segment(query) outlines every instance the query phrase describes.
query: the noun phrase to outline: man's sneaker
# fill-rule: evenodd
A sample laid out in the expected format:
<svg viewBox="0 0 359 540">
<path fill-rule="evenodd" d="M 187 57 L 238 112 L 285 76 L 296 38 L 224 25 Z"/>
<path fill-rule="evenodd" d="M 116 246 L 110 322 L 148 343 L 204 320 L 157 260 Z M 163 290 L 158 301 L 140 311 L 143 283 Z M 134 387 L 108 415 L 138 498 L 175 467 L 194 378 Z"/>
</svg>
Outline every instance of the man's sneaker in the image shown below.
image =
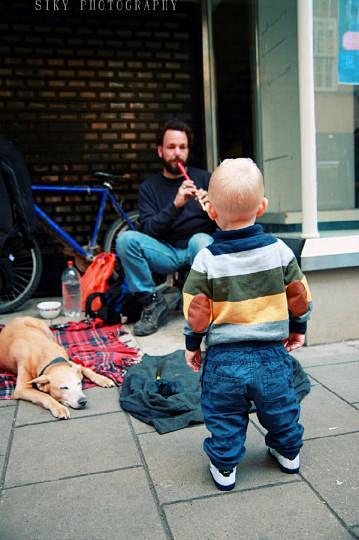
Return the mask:
<svg viewBox="0 0 359 540">
<path fill-rule="evenodd" d="M 134 325 L 134 334 L 137 336 L 146 336 L 155 333 L 159 327 L 166 323 L 169 317 L 169 309 L 165 299 L 161 293 L 155 293 L 149 294 L 140 295 L 140 301 L 143 305 L 143 309 L 140 320 Z"/>
<path fill-rule="evenodd" d="M 228 491 L 232 490 L 235 486 L 236 478 L 236 468 L 233 468 L 227 471 L 219 470 L 211 462 L 209 467 L 212 478 L 217 488 L 222 491 Z"/>
<path fill-rule="evenodd" d="M 300 459 L 299 454 L 293 459 L 291 460 L 285 457 L 280 454 L 274 449 L 269 447 L 269 453 L 276 459 L 281 470 L 286 473 L 291 474 L 297 473 L 299 472 L 300 464 Z"/>
</svg>

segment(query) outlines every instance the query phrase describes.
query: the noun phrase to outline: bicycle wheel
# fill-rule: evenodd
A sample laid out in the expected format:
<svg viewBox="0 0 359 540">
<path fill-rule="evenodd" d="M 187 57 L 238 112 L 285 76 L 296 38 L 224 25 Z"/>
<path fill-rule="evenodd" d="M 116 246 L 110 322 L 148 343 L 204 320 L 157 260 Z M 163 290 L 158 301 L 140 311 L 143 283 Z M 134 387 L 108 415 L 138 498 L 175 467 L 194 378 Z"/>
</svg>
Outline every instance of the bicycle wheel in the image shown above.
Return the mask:
<svg viewBox="0 0 359 540">
<path fill-rule="evenodd" d="M 5 313 L 14 311 L 18 308 L 30 297 L 37 287 L 39 283 L 42 271 L 42 257 L 38 245 L 33 238 L 29 246 L 20 233 L 6 241 L 4 247 L 2 256 L 6 258 L 11 268 L 12 278 L 10 284 L 5 284 L 3 279 L 0 278 L 0 313 Z"/>
<path fill-rule="evenodd" d="M 106 235 L 104 239 L 104 252 L 115 252 L 115 245 L 117 236 L 130 229 L 128 224 L 126 220 L 122 218 L 119 218 L 112 224 Z M 128 212 L 127 215 L 130 221 L 135 225 L 136 229 L 140 228 L 139 227 L 139 212 L 135 210 L 134 211 Z"/>
</svg>

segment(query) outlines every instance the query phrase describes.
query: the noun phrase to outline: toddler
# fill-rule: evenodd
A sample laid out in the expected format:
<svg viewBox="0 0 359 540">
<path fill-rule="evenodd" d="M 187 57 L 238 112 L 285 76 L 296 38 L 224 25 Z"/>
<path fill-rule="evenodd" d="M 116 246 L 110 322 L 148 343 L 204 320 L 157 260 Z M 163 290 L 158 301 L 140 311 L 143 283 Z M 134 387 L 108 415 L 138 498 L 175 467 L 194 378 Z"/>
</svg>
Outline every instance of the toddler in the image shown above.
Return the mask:
<svg viewBox="0 0 359 540">
<path fill-rule="evenodd" d="M 299 451 L 302 445 L 303 428 L 299 422 L 300 409 L 293 386 L 293 371 L 290 351 L 304 344 L 307 320 L 311 311 L 311 298 L 307 283 L 292 251 L 284 242 L 269 234 L 265 234 L 261 226 L 255 223 L 256 218 L 265 214 L 268 202 L 264 195 L 263 177 L 255 163 L 250 158 L 225 159 L 215 170 L 210 181 L 206 206 L 209 217 L 216 222 L 220 230 L 214 234 L 214 242 L 199 252 L 195 258 L 184 287 L 184 310 L 185 318 L 186 362 L 196 372 L 201 366 L 201 340 L 206 336 L 207 354 L 202 377 L 202 405 L 205 423 L 212 436 L 204 440 L 204 449 L 210 460 L 210 472 L 216 486 L 221 490 L 232 490 L 235 485 L 237 465 L 244 456 L 248 416 L 252 400 L 255 404 L 259 421 L 267 431 L 265 441 L 271 454 L 285 473 L 298 473 L 300 464 Z"/>
</svg>

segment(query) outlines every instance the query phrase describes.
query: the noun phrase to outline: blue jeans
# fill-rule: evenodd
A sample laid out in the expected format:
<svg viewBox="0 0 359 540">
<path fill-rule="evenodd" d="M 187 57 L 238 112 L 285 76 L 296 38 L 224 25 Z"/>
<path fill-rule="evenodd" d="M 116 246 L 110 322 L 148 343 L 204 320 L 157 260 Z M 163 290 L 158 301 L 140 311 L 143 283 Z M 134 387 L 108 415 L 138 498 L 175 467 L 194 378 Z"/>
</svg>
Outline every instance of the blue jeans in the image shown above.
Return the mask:
<svg viewBox="0 0 359 540">
<path fill-rule="evenodd" d="M 212 436 L 204 440 L 204 449 L 212 462 L 219 470 L 226 470 L 235 467 L 245 454 L 245 440 L 249 418 L 250 400 L 256 404 L 258 420 L 268 433 L 265 438 L 267 446 L 274 448 L 282 455 L 289 459 L 296 457 L 302 444 L 303 427 L 299 423 L 300 407 L 296 400 L 296 394 L 293 384 L 293 371 L 291 359 L 281 342 L 259 342 L 232 343 L 209 347 L 202 377 L 202 408 L 206 425 Z"/>
<path fill-rule="evenodd" d="M 153 273 L 161 274 L 165 275 L 176 271 L 185 264 L 191 265 L 194 258 L 198 251 L 213 242 L 213 238 L 209 235 L 204 233 L 198 233 L 193 235 L 188 242 L 187 248 L 183 249 L 176 248 L 166 243 L 161 242 L 143 233 L 136 231 L 127 231 L 118 236 L 116 242 L 116 252 L 123 266 L 130 292 L 135 293 L 150 293 L 154 292 L 156 285 L 153 278 Z"/>
</svg>

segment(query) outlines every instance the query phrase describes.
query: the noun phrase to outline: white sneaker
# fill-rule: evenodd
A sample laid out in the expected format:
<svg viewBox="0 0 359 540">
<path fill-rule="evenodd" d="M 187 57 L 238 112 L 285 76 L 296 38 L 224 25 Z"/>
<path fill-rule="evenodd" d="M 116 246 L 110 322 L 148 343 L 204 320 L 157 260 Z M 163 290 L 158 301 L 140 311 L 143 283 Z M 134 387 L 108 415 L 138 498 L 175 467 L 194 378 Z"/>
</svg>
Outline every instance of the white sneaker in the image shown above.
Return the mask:
<svg viewBox="0 0 359 540">
<path fill-rule="evenodd" d="M 269 452 L 277 461 L 281 470 L 286 473 L 291 474 L 298 473 L 299 471 L 300 463 L 300 459 L 299 454 L 293 459 L 291 460 L 283 456 L 274 449 L 269 447 Z"/>
<path fill-rule="evenodd" d="M 217 488 L 222 491 L 228 491 L 232 490 L 235 486 L 236 478 L 236 468 L 231 469 L 227 471 L 221 471 L 218 469 L 211 462 L 209 467 L 212 478 Z"/>
</svg>

